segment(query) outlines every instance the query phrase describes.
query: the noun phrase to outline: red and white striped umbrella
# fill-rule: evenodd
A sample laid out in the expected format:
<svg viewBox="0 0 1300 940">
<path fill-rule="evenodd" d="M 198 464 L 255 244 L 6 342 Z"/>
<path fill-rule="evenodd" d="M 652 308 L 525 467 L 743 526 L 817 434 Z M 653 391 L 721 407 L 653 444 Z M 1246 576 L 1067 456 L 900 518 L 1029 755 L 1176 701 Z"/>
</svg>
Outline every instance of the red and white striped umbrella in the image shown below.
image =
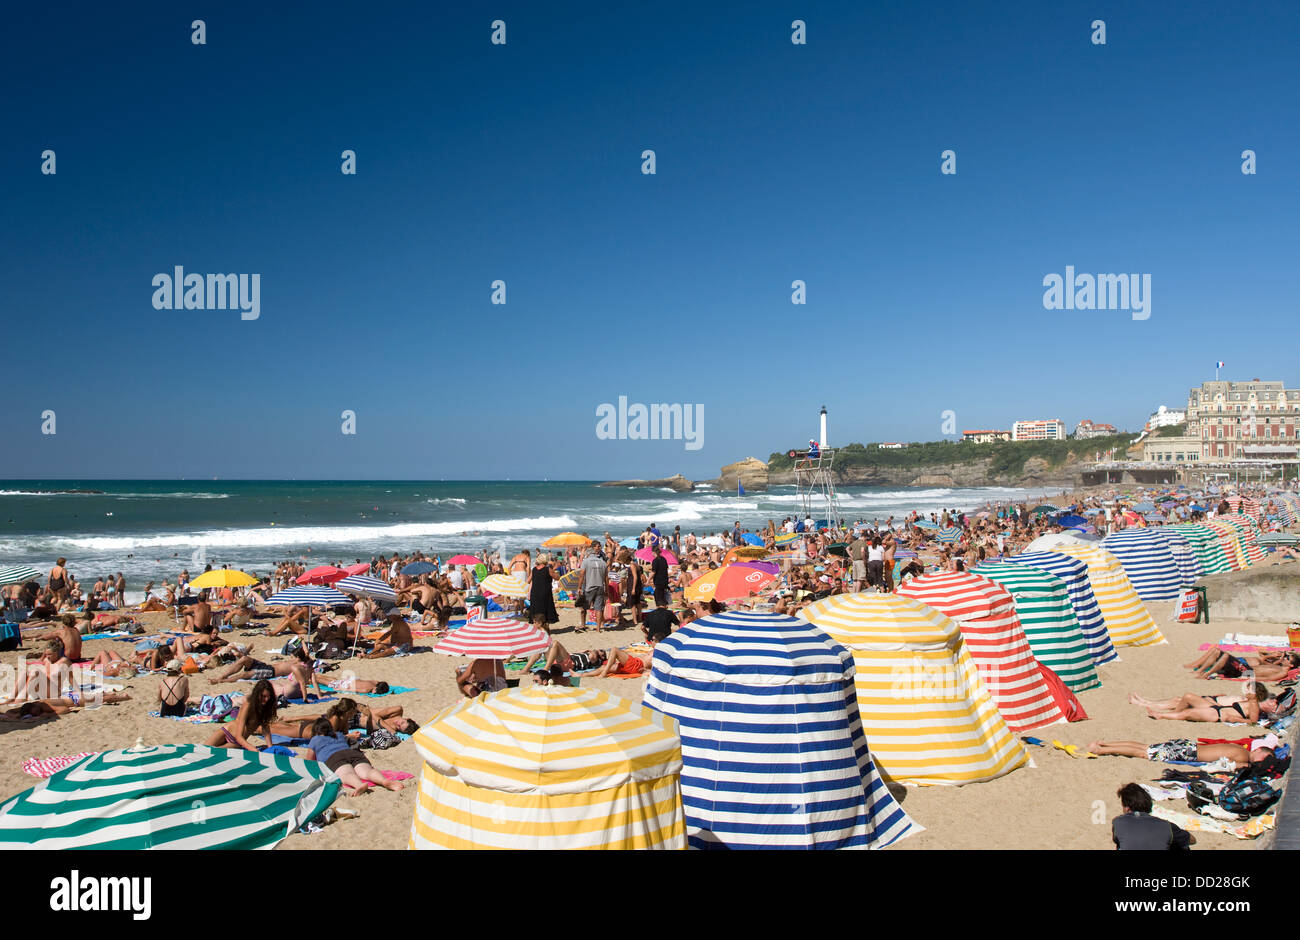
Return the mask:
<svg viewBox="0 0 1300 940">
<path fill-rule="evenodd" d="M 433 647 L 434 651 L 448 655 L 460 655 L 483 659 L 503 659 L 543 652 L 549 648 L 551 639 L 545 632 L 531 625 L 507 618 L 480 618 L 454 630 Z"/>
</svg>

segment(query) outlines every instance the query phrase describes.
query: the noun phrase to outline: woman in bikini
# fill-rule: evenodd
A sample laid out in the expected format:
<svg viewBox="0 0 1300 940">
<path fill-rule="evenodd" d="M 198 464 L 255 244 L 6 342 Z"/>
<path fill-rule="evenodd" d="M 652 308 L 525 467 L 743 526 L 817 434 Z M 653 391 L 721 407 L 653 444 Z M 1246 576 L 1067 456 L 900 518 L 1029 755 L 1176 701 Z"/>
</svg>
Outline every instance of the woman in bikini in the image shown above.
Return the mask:
<svg viewBox="0 0 1300 940">
<path fill-rule="evenodd" d="M 1253 691 L 1243 696 L 1226 695 L 1210 696 L 1187 694 L 1179 698 L 1160 701 L 1150 701 L 1133 693 L 1128 701 L 1147 709 L 1149 717 L 1162 720 L 1181 720 L 1201 722 L 1243 724 L 1254 724 L 1263 716 L 1276 711 L 1277 703 L 1275 696 L 1263 684 L 1253 683 Z"/>
<path fill-rule="evenodd" d="M 272 742 L 272 726 L 278 715 L 277 696 L 270 681 L 262 680 L 257 682 L 242 704 L 232 712 L 233 718 L 229 723 L 223 725 L 206 740 L 205 744 L 210 747 L 234 748 L 246 750 L 258 750 L 248 742 L 248 737 L 260 732 L 269 747 Z"/>
<path fill-rule="evenodd" d="M 1262 652 L 1256 656 L 1237 656 L 1227 652 L 1216 646 L 1207 651 L 1195 661 L 1184 666 L 1200 676 L 1222 675 L 1226 678 L 1236 678 L 1248 676 L 1261 681 L 1279 681 L 1287 678 L 1289 674 L 1300 668 L 1300 651 L 1280 650 L 1273 652 Z"/>
</svg>

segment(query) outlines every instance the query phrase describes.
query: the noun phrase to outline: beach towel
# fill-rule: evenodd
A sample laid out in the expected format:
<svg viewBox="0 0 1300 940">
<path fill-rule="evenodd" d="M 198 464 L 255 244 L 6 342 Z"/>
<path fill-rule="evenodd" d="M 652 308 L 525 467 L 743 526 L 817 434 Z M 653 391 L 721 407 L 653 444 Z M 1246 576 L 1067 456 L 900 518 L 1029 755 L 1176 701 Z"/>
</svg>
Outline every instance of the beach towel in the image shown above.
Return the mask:
<svg viewBox="0 0 1300 940">
<path fill-rule="evenodd" d="M 192 713 L 188 712 L 182 716 L 162 716 L 159 711 L 149 711 L 148 716 L 154 718 L 166 718 L 171 720 L 194 724 L 213 723 L 220 723 L 228 721 L 229 716 L 224 716 L 217 718 L 201 715 L 196 712 Z"/>
<path fill-rule="evenodd" d="M 388 692 L 384 693 L 372 693 L 348 691 L 347 694 L 352 695 L 375 698 L 383 697 L 410 692 L 418 691 L 418 688 L 413 687 L 395 686 L 390 685 Z"/>
<path fill-rule="evenodd" d="M 1214 832 L 1231 834 L 1240 839 L 1252 839 L 1275 827 L 1275 814 L 1267 814 L 1239 824 L 1232 824 L 1228 822 L 1178 811 L 1157 805 L 1152 810 L 1151 815 L 1166 820 L 1189 832 Z"/>
<path fill-rule="evenodd" d="M 48 758 L 30 758 L 22 762 L 22 770 L 29 775 L 43 779 L 47 778 L 87 757 L 100 752 L 84 752 L 79 754 L 52 757 Z"/>
<path fill-rule="evenodd" d="M 104 633 L 87 634 L 82 636 L 82 641 L 114 639 L 119 639 L 125 637 L 129 637 L 133 635 L 128 631 L 113 631 Z"/>
</svg>

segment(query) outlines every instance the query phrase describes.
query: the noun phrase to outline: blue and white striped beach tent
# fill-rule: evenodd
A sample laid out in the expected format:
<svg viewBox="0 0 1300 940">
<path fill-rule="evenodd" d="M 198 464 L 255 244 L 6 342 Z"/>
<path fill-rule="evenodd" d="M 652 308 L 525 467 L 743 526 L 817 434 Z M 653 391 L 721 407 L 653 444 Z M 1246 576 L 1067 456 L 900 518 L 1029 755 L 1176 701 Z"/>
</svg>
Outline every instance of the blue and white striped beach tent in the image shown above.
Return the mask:
<svg viewBox="0 0 1300 940">
<path fill-rule="evenodd" d="M 690 846 L 701 849 L 790 849 L 881 848 L 922 830 L 892 797 L 869 754 L 858 710 L 852 654 L 807 622 L 775 613 L 725 612 L 692 622 L 656 645 L 643 704 L 677 720 L 682 746 L 681 792 Z"/>
<path fill-rule="evenodd" d="M 1124 530 L 1108 536 L 1101 542 L 1102 547 L 1113 554 L 1123 568 L 1141 600 L 1166 600 L 1176 598 L 1180 591 L 1180 572 L 1169 545 L 1142 528 Z"/>
<path fill-rule="evenodd" d="M 1184 534 L 1169 526 L 1157 526 L 1146 529 L 1152 536 L 1165 542 L 1169 548 L 1179 571 L 1180 588 L 1192 587 L 1203 574 L 1198 556 Z"/>
<path fill-rule="evenodd" d="M 1094 665 L 1099 665 L 1119 658 L 1111 640 L 1101 609 L 1089 580 L 1087 563 L 1080 559 L 1052 551 L 1042 551 L 1002 557 L 1002 562 L 1026 565 L 1051 573 L 1064 581 L 1073 607 Z"/>
</svg>

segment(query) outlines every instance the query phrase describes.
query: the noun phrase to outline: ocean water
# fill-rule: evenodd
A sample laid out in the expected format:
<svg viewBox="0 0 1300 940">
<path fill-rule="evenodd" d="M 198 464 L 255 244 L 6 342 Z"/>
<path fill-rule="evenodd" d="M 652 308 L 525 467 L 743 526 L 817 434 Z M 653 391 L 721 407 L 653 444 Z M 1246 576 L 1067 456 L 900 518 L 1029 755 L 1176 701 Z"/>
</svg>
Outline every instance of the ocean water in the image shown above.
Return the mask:
<svg viewBox="0 0 1300 940">
<path fill-rule="evenodd" d="M 319 481 L 10 481 L 0 483 L 0 564 L 29 563 L 46 571 L 56 557 L 67 556 L 69 569 L 83 582 L 121 570 L 126 577 L 129 601 L 140 599 L 145 582 L 173 578 L 186 566 L 193 572 L 211 562 L 265 575 L 278 560 L 300 559 L 309 563 L 354 562 L 381 553 L 422 551 L 446 554 L 490 547 L 509 552 L 536 545 L 564 529 L 626 537 L 639 533 L 648 523 L 702 535 L 730 528 L 734 520 L 751 529 L 794 513 L 800 505 L 793 485 L 741 496 L 705 489 L 679 494 L 667 489 L 607 488 L 584 482 L 476 481 L 447 482 Z M 839 494 L 845 518 L 874 521 L 916 510 L 971 509 L 988 502 L 1035 498 L 1039 494 L 1012 488 L 920 488 L 848 487 Z"/>
</svg>

